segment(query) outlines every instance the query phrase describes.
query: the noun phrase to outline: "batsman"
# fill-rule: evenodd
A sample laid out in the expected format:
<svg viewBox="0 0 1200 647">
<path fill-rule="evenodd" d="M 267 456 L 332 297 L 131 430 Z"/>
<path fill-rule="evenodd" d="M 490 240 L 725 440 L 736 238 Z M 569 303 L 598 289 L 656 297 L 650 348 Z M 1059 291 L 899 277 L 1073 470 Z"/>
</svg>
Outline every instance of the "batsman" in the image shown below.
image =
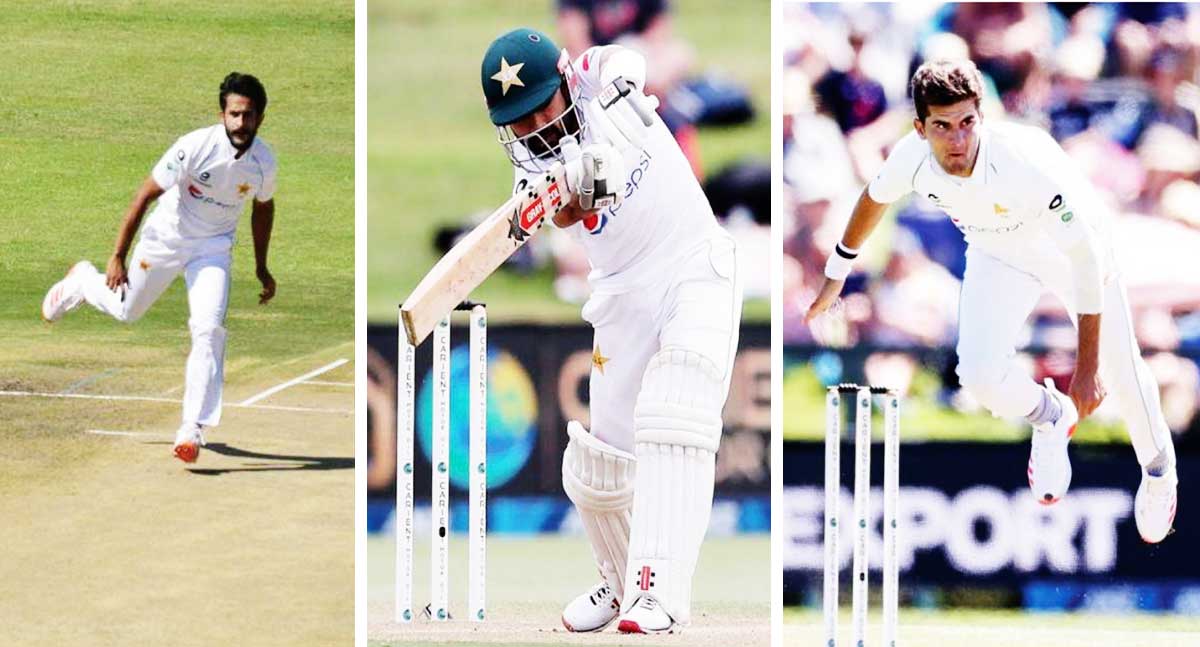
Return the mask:
<svg viewBox="0 0 1200 647">
<path fill-rule="evenodd" d="M 581 314 L 594 328 L 593 365 L 590 376 L 590 430 L 571 420 L 562 469 L 564 489 L 580 514 L 602 580 L 567 604 L 561 618 L 568 631 L 600 631 L 617 619 L 621 633 L 674 632 L 690 622 L 692 579 L 711 511 L 715 460 L 738 335 L 742 299 L 733 239 L 720 226 L 682 151 L 654 110 L 655 100 L 643 94 L 647 66 L 640 55 L 618 46 L 591 47 L 573 61 L 542 32 L 516 28 L 493 41 L 482 60 L 481 79 L 489 115 L 515 171 L 515 194 L 535 182 L 555 163 L 564 163 L 572 199 L 551 221 L 581 243 L 590 263 L 591 295 Z"/>
</svg>

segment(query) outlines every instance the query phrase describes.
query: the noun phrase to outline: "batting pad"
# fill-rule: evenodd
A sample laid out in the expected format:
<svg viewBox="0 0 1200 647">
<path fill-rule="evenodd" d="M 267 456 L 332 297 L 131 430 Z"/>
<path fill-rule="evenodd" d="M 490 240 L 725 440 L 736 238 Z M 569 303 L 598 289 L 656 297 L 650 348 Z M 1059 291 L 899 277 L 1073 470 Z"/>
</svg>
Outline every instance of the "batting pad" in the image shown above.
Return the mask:
<svg viewBox="0 0 1200 647">
<path fill-rule="evenodd" d="M 624 612 L 642 595 L 652 595 L 678 624 L 689 624 L 692 580 L 701 544 L 707 529 L 712 505 L 716 450 L 719 445 L 724 394 L 723 380 L 714 363 L 696 352 L 666 348 L 650 360 L 635 410 L 635 454 L 638 460 L 625 594 L 622 600 Z"/>
<path fill-rule="evenodd" d="M 591 545 L 599 571 L 614 592 L 619 593 L 624 590 L 624 578 L 627 562 L 636 459 L 632 454 L 615 448 L 592 435 L 577 421 L 569 421 L 567 428 L 569 441 L 564 454 L 562 471 L 564 491 L 576 507 Z"/>
</svg>

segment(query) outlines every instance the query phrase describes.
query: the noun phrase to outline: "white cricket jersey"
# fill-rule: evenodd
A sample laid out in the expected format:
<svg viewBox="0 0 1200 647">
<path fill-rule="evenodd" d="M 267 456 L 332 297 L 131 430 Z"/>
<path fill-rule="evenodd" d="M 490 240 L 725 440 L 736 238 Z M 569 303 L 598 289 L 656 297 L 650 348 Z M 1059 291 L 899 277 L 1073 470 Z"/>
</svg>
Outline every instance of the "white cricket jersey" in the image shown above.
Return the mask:
<svg viewBox="0 0 1200 647">
<path fill-rule="evenodd" d="M 976 127 L 980 132 L 980 148 L 971 176 L 964 178 L 946 174 L 933 156 L 929 144 L 914 130 L 899 141 L 868 188 L 872 201 L 890 204 L 912 191 L 927 198 L 948 215 L 968 243 L 995 258 L 1039 277 L 1071 270 L 1064 250 L 1072 247 L 1085 235 L 1084 226 L 1096 231 L 1105 264 L 1111 247 L 1108 209 L 1095 196 L 1095 190 L 1062 148 L 1043 130 L 1013 123 L 991 124 L 985 121 Z"/>
<path fill-rule="evenodd" d="M 655 116 L 643 151 L 632 147 L 624 153 L 627 176 L 623 201 L 618 207 L 603 209 L 593 216 L 568 227 L 566 231 L 584 246 L 591 268 L 589 282 L 594 292 L 612 294 L 628 292 L 662 276 L 678 258 L 701 242 L 715 236 L 727 236 L 716 220 L 707 199 L 688 162 L 674 138 L 661 119 Z M 593 47 L 584 52 L 574 63 L 575 74 L 570 83 L 578 83 L 580 102 L 588 102 L 601 90 L 599 56 L 602 47 Z M 519 189 L 535 175 L 517 168 L 515 186 Z M 605 140 L 593 129 L 589 129 L 580 147 Z"/>
<path fill-rule="evenodd" d="M 258 137 L 240 158 L 235 157 L 238 152 L 229 140 L 222 123 L 186 134 L 172 145 L 153 168 L 152 177 L 159 186 L 165 190 L 147 221 L 147 227 L 152 227 L 161 239 L 202 239 L 224 236 L 232 237 L 246 201 L 250 198 L 262 203 L 272 199 L 276 185 L 276 162 L 270 147 Z"/>
</svg>

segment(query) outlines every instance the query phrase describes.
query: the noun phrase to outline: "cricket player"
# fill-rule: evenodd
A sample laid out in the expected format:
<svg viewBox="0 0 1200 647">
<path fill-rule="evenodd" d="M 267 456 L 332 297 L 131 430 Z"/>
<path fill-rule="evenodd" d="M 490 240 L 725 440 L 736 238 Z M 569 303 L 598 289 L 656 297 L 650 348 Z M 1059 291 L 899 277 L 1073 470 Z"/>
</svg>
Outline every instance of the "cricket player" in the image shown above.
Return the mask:
<svg viewBox="0 0 1200 647">
<path fill-rule="evenodd" d="M 1066 493 L 1072 476 L 1067 447 L 1078 421 L 1091 413 L 1110 392 L 1126 425 L 1143 475 L 1135 500 L 1135 520 L 1143 541 L 1156 544 L 1170 532 L 1175 514 L 1177 481 L 1172 438 L 1160 407 L 1158 386 L 1140 353 L 1111 238 L 1109 213 L 1076 165 L 1045 131 L 1024 125 L 987 123 L 980 111 L 982 78 L 972 61 L 941 61 L 924 63 L 912 77 L 911 88 L 916 111 L 914 130 L 897 143 L 884 165 L 859 198 L 843 237 L 826 264 L 826 279 L 806 317 L 810 321 L 835 303 L 857 254 L 891 203 L 912 192 L 925 196 L 946 213 L 965 236 L 967 264 L 960 295 L 957 373 L 963 386 L 997 417 L 1025 417 L 1033 427 L 1028 481 L 1035 498 L 1043 504 L 1053 504 Z M 1078 338 L 1076 364 L 1068 394 L 1059 393 L 1049 379 L 1041 387 L 1014 358 L 1022 326 L 1044 292 L 1055 294 L 1076 323 Z"/>
<path fill-rule="evenodd" d="M 166 151 L 139 188 L 118 230 L 114 251 L 102 274 L 87 260 L 76 263 L 66 276 L 48 291 L 42 305 L 42 318 L 53 323 L 85 301 L 121 322 L 135 322 L 181 273 L 186 281 L 192 346 L 186 365 L 182 423 L 175 436 L 174 454 L 188 464 L 197 460 L 206 428 L 219 424 L 222 407 L 223 371 L 226 331 L 224 323 L 228 303 L 231 255 L 238 220 L 246 201 L 252 201 L 251 214 L 257 276 L 262 285 L 260 305 L 271 301 L 277 288 L 266 262 L 273 223 L 277 165 L 270 147 L 256 136 L 268 105 L 265 89 L 255 76 L 233 72 L 225 77 L 219 88 L 220 123 L 185 134 Z M 142 229 L 130 263 L 126 262 L 132 241 L 150 204 L 158 201 Z"/>
<path fill-rule="evenodd" d="M 619 618 L 618 630 L 625 633 L 675 632 L 690 622 L 692 578 L 712 507 L 714 464 L 739 329 L 741 298 L 734 241 L 717 223 L 709 204 L 681 150 L 644 95 L 645 61 L 640 55 L 618 46 L 591 47 L 574 61 L 541 32 L 520 28 L 498 37 L 489 47 L 482 62 L 481 80 L 490 117 L 515 170 L 517 192 L 556 161 L 565 162 L 574 198 L 553 220 L 583 245 L 592 269 L 589 278 L 592 293 L 581 314 L 594 328 L 593 365 L 590 377 L 591 430 L 572 420 L 563 461 L 564 489 L 580 514 L 602 581 L 566 605 L 561 620 L 570 631 L 599 631 Z"/>
</svg>

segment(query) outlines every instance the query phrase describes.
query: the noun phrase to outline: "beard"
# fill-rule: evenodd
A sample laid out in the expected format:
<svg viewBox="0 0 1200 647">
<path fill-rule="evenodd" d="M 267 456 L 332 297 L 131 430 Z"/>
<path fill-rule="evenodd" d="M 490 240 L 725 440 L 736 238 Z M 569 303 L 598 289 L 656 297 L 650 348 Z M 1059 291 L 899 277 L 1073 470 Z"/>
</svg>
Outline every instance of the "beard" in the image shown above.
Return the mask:
<svg viewBox="0 0 1200 647">
<path fill-rule="evenodd" d="M 248 128 L 243 128 L 239 130 L 231 131 L 227 126 L 225 130 L 227 137 L 236 150 L 245 152 L 252 144 L 256 135 L 256 131 Z"/>
<path fill-rule="evenodd" d="M 572 105 L 556 120 L 526 140 L 525 145 L 533 157 L 542 158 L 552 156 L 558 149 L 561 139 L 569 134 L 578 138 L 580 129 L 579 116 Z"/>
</svg>

